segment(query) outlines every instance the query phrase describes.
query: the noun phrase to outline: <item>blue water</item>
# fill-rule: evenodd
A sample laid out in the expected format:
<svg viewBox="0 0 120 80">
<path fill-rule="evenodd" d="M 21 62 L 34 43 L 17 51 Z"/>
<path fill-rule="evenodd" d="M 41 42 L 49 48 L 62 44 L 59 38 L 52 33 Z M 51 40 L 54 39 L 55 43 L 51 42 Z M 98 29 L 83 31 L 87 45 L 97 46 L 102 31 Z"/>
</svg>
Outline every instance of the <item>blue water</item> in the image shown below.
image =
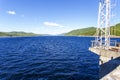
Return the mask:
<svg viewBox="0 0 120 80">
<path fill-rule="evenodd" d="M 54 36 L 48 37 L 43 36 L 41 37 L 20 37 L 4 38 L 0 38 L 0 80 L 98 80 L 99 74 L 99 65 L 98 67 L 99 58 L 97 55 L 89 51 L 88 49 L 91 44 L 91 40 L 94 40 L 94 38 L 84 37 L 62 37 Z"/>
</svg>

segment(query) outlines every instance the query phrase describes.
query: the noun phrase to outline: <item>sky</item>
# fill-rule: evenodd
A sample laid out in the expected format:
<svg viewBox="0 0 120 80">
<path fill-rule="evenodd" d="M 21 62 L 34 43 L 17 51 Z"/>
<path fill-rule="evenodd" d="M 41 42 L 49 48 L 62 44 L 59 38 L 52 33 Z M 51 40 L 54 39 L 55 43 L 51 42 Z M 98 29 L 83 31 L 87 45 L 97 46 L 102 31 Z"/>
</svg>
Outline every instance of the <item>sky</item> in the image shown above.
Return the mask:
<svg viewBox="0 0 120 80">
<path fill-rule="evenodd" d="M 77 29 L 88 27 L 96 26 L 97 24 L 98 8 L 99 4 L 99 0 L 0 0 L 0 31 L 4 32 L 17 31 L 31 32 L 39 34 L 50 34 L 54 35 L 68 32 L 72 30 Z M 115 11 L 117 14 L 115 14 L 117 17 L 114 22 L 116 23 L 120 22 L 120 15 L 117 15 L 120 14 L 120 4 L 119 6 L 120 0 L 117 0 L 117 5 Z"/>
</svg>

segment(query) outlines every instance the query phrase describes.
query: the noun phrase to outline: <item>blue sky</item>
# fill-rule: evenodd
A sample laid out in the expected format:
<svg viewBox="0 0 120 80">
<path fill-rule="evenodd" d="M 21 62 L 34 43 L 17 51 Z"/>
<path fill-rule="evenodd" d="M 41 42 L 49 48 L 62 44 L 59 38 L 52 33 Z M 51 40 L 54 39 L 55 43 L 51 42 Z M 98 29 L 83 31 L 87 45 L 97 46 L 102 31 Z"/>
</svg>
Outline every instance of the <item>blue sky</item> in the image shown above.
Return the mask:
<svg viewBox="0 0 120 80">
<path fill-rule="evenodd" d="M 14 31 L 19 31 L 32 32 L 42 34 L 58 34 L 70 31 L 70 30 L 82 28 L 87 27 L 96 26 L 97 24 L 97 16 L 98 12 L 99 0 L 0 0 L 0 31 L 7 31 L 5 32 Z M 120 22 L 120 16 L 117 14 L 120 14 L 120 8 L 119 10 L 120 5 L 115 6 L 117 7 L 116 12 L 117 12 L 116 17 L 117 15 L 116 21 L 113 22 L 117 23 Z M 118 0 L 119 2 L 117 2 L 118 4 L 120 3 L 120 0 Z"/>
</svg>

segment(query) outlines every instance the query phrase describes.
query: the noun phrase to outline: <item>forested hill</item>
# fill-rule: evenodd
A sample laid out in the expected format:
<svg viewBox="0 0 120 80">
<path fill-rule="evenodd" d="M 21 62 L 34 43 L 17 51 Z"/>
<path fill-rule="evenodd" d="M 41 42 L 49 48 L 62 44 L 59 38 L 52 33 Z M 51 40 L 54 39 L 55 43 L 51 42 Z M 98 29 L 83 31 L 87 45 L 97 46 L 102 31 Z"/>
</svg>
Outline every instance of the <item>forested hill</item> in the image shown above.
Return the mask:
<svg viewBox="0 0 120 80">
<path fill-rule="evenodd" d="M 67 33 L 62 34 L 62 35 L 69 36 L 94 36 L 96 32 L 96 28 L 94 27 L 89 27 L 87 28 L 79 29 L 73 30 Z M 20 32 L 15 31 L 11 32 L 0 32 L 0 36 L 41 36 L 42 34 L 29 33 L 25 32 Z M 116 36 L 120 36 L 120 23 L 118 24 L 117 24 L 114 26 L 112 26 L 110 27 L 111 35 Z"/>
<path fill-rule="evenodd" d="M 91 36 L 95 34 L 96 30 L 96 28 L 94 27 L 88 27 L 90 28 L 86 28 L 73 30 L 69 32 L 64 34 L 64 35 L 69 36 L 82 36 L 80 35 L 85 36 Z"/>
<path fill-rule="evenodd" d="M 94 36 L 96 32 L 96 28 L 94 27 L 90 27 L 86 28 L 73 30 L 69 32 L 64 34 L 66 36 Z M 114 26 L 112 26 L 110 27 L 111 35 L 118 36 L 120 36 L 120 23 L 118 24 L 117 24 Z"/>
<path fill-rule="evenodd" d="M 12 31 L 14 32 L 0 32 L 0 36 L 38 36 L 39 34 L 30 33 L 22 32 Z"/>
<path fill-rule="evenodd" d="M 111 35 L 113 35 L 120 36 L 120 22 L 119 24 L 115 24 L 117 25 L 111 27 Z"/>
</svg>

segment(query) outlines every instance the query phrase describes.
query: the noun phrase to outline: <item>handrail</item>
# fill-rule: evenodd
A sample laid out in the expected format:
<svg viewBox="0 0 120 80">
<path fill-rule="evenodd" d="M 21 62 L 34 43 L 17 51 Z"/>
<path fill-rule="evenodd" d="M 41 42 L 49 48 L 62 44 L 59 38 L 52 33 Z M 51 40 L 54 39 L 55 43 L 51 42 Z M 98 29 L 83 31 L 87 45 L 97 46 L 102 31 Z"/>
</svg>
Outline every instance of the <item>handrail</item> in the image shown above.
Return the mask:
<svg viewBox="0 0 120 80">
<path fill-rule="evenodd" d="M 105 47 L 104 43 L 106 42 L 102 41 L 102 45 L 101 46 L 100 41 L 94 40 L 90 41 L 92 42 L 91 48 L 92 47 L 96 48 Z M 111 40 L 110 42 L 110 46 L 116 46 L 117 45 L 117 41 L 115 40 Z"/>
</svg>

